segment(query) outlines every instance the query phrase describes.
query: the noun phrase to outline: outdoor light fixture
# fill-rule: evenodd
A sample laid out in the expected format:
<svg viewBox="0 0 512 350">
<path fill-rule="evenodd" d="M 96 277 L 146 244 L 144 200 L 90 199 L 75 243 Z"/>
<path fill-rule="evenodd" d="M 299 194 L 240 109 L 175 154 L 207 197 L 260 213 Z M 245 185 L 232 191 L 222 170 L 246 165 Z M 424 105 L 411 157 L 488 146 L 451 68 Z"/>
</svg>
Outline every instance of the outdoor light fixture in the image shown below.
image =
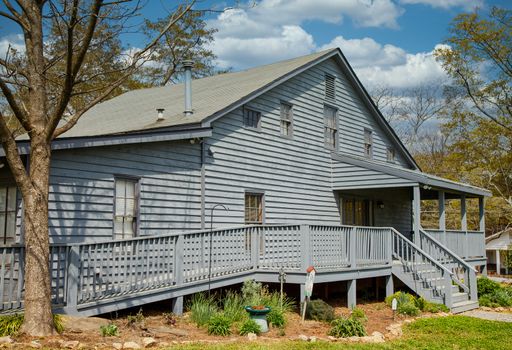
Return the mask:
<svg viewBox="0 0 512 350">
<path fill-rule="evenodd" d="M 383 209 L 384 209 L 385 205 L 384 207 L 384 202 L 380 201 L 376 201 L 378 202 L 376 203 L 378 208 Z"/>
<path fill-rule="evenodd" d="M 165 119 L 163 115 L 163 112 L 166 110 L 162 108 L 158 108 L 156 109 L 157 113 L 157 121 L 161 121 Z"/>
</svg>

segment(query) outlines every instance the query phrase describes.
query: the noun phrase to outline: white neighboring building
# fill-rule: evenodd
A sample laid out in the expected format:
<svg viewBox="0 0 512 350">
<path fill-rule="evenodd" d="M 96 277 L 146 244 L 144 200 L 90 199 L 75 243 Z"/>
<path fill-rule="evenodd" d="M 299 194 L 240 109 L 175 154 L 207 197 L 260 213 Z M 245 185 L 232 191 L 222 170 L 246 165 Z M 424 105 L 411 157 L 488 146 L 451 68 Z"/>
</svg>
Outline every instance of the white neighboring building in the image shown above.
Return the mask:
<svg viewBox="0 0 512 350">
<path fill-rule="evenodd" d="M 509 269 L 507 265 L 503 266 L 504 260 L 501 252 L 512 250 L 512 228 L 508 228 L 486 238 L 486 246 L 487 262 L 488 266 L 496 266 L 495 271 L 501 272 L 504 267 L 505 270 L 505 274 L 509 274 Z"/>
</svg>

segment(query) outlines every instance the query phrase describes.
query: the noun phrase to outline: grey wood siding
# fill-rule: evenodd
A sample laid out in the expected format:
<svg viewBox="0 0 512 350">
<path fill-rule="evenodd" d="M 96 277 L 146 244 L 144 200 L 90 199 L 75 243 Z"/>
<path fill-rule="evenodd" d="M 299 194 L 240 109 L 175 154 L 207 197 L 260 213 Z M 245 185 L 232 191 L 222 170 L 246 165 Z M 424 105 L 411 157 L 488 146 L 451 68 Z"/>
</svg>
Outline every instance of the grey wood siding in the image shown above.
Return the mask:
<svg viewBox="0 0 512 350">
<path fill-rule="evenodd" d="M 339 152 L 360 156 L 364 156 L 364 150 L 363 146 L 365 129 L 371 130 L 373 138 L 373 159 L 381 161 L 387 161 L 387 151 L 388 147 L 392 147 L 392 143 L 387 134 L 381 127 L 360 98 L 335 61 L 331 59 L 320 65 L 304 73 L 323 90 L 324 82 L 323 75 L 318 73 L 325 72 L 336 77 L 336 105 L 339 109 L 339 117 L 340 147 Z M 408 163 L 397 148 L 395 148 L 396 159 L 394 163 L 403 167 L 410 168 Z"/>
<path fill-rule="evenodd" d="M 333 191 L 331 185 L 331 151 L 324 146 L 324 84 L 325 72 L 336 76 L 337 99 L 335 105 L 339 111 L 339 151 L 359 155 L 363 154 L 363 137 L 364 127 L 374 131 L 374 158 L 385 161 L 388 144 L 385 134 L 355 94 L 335 62 L 330 60 L 309 69 L 248 103 L 245 107 L 262 112 L 261 127 L 257 130 L 243 127 L 243 108 L 236 110 L 215 122 L 212 137 L 206 140 L 214 155 L 208 158 L 206 169 L 206 209 L 218 203 L 228 205 L 230 212 L 215 211 L 215 227 L 244 223 L 244 191 L 265 192 L 265 223 L 272 224 L 297 222 L 310 223 L 340 224 L 337 195 Z M 280 135 L 280 102 L 290 103 L 293 107 L 293 137 L 289 139 Z M 397 153 L 397 162 L 406 165 L 405 160 Z M 356 177 L 350 177 L 342 181 L 354 181 Z M 209 211 L 206 220 L 209 224 Z"/>
<path fill-rule="evenodd" d="M 416 183 L 412 181 L 362 167 L 333 160 L 332 169 L 332 183 L 334 189 L 372 188 L 394 187 L 411 186 L 415 185 Z"/>
<path fill-rule="evenodd" d="M 174 230 L 193 229 L 200 229 L 200 148 L 198 144 L 192 145 L 188 142 L 163 142 L 142 145 L 130 145 L 54 152 L 51 167 L 49 209 L 50 232 L 54 242 L 79 242 L 96 241 L 112 238 L 114 182 L 114 175 L 126 175 L 140 178 L 140 208 L 139 235 L 170 233 Z"/>
</svg>

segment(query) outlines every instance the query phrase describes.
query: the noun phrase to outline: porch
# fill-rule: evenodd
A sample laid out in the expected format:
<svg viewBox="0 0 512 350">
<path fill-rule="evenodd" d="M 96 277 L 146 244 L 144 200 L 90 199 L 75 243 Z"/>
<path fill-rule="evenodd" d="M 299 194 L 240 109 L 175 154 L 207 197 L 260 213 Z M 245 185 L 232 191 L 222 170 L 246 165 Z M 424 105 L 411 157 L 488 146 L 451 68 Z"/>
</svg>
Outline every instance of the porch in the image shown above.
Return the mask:
<svg viewBox="0 0 512 350">
<path fill-rule="evenodd" d="M 183 296 L 201 291 L 237 284 L 251 278 L 264 282 L 279 282 L 279 272 L 286 272 L 286 282 L 298 285 L 304 294 L 305 271 L 308 266 L 314 266 L 317 271 L 316 283 L 348 281 L 348 306 L 354 306 L 356 301 L 356 284 L 358 279 L 374 277 L 386 277 L 386 291 L 389 296 L 393 291 L 393 274 L 426 299 L 446 304 L 454 310 L 462 310 L 475 304 L 476 276 L 473 269 L 456 256 L 452 256 L 441 247 L 439 251 L 445 254 L 442 260 L 451 267 L 446 267 L 393 228 L 383 227 L 330 226 L 320 225 L 277 225 L 273 226 L 246 226 L 234 228 L 198 231 L 87 244 L 52 245 L 49 264 L 52 274 L 52 299 L 55 311 L 73 314 L 95 315 L 166 299 L 174 299 L 173 312 L 180 313 L 183 308 Z M 23 276 L 24 246 L 0 247 L 2 312 L 13 312 L 23 308 Z"/>
</svg>

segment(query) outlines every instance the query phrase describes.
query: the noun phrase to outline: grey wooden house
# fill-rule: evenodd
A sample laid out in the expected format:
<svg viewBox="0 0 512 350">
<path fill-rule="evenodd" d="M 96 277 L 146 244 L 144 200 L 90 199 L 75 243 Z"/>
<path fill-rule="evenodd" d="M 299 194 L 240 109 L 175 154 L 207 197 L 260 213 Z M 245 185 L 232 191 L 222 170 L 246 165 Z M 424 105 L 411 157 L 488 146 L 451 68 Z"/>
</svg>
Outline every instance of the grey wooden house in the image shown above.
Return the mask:
<svg viewBox="0 0 512 350">
<path fill-rule="evenodd" d="M 357 279 L 385 277 L 387 294 L 393 291 L 393 275 L 420 295 L 459 311 L 476 307 L 476 266 L 485 265 L 483 200 L 490 192 L 423 173 L 371 100 L 340 50 L 334 49 L 251 69 L 190 81 L 190 66 L 187 62 L 185 84 L 131 91 L 96 106 L 72 129 L 53 143 L 49 213 L 53 298 L 56 310 L 91 315 L 173 297 L 175 311 L 181 311 L 183 296 L 201 290 L 229 285 L 251 278 L 275 283 L 280 268 L 287 272 L 287 283 L 303 284 L 306 266 L 315 265 L 318 282 L 346 281 L 349 305 L 355 303 Z M 6 311 L 23 308 L 23 226 L 20 219 L 22 206 L 5 160 L 0 171 L 1 282 L 2 309 Z M 420 200 L 439 200 L 439 226 L 433 231 L 420 226 Z M 461 230 L 447 230 L 444 202 L 448 199 L 461 199 Z M 465 200 L 477 197 L 480 207 L 479 228 L 468 230 Z M 27 155 L 27 141 L 19 140 L 19 149 Z"/>
</svg>

